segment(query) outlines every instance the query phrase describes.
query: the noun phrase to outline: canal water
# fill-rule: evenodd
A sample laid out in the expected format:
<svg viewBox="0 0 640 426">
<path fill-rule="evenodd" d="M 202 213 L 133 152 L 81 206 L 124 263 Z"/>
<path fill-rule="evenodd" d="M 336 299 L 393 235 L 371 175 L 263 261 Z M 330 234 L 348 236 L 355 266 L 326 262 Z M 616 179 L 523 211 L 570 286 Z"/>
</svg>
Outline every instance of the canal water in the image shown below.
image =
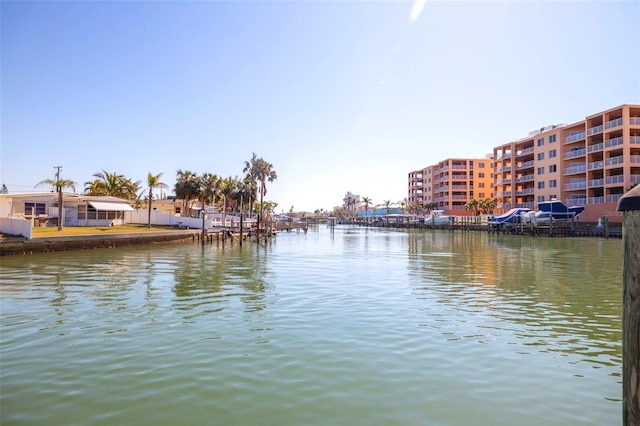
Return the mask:
<svg viewBox="0 0 640 426">
<path fill-rule="evenodd" d="M 620 240 L 558 238 L 500 235 L 477 232 L 373 229 L 321 225 L 306 232 L 282 233 L 268 243 L 202 245 L 187 243 L 8 257 L 1 258 L 0 355 L 1 425 L 445 425 L 613 425 L 622 423 L 621 345 L 622 249 Z"/>
</svg>

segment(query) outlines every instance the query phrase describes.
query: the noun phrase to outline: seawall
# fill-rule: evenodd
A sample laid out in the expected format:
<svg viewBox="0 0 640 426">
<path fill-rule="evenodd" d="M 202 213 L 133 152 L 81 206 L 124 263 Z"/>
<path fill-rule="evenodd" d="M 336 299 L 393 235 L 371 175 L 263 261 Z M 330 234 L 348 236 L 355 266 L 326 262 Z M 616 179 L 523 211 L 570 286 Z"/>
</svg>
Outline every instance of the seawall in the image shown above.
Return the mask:
<svg viewBox="0 0 640 426">
<path fill-rule="evenodd" d="M 57 251 L 80 250 L 100 248 L 108 248 L 148 244 L 155 244 L 173 242 L 192 242 L 200 239 L 201 230 L 176 230 L 172 231 L 119 234 L 52 237 L 46 237 L 29 239 L 12 237 L 0 239 L 0 256 L 53 252 Z"/>
</svg>

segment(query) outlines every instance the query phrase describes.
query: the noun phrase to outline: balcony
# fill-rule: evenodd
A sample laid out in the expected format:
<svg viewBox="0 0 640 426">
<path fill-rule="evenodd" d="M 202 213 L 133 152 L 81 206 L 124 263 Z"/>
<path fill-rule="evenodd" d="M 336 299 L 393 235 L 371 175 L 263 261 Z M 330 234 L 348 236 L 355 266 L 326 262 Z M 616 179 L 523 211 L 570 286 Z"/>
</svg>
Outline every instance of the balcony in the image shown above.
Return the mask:
<svg viewBox="0 0 640 426">
<path fill-rule="evenodd" d="M 469 168 L 465 165 L 458 165 L 454 164 L 453 166 L 452 164 L 452 169 L 459 170 L 466 170 Z"/>
<path fill-rule="evenodd" d="M 573 206 L 586 205 L 587 203 L 587 198 L 568 198 L 570 199 L 565 199 L 565 204 L 568 206 Z"/>
<path fill-rule="evenodd" d="M 624 125 L 623 124 L 623 120 L 622 118 L 618 118 L 607 122 L 605 124 L 605 128 L 608 129 L 616 127 Z"/>
<path fill-rule="evenodd" d="M 617 203 L 620 198 L 621 198 L 623 194 L 613 194 L 611 195 L 607 195 L 606 198 L 606 202 L 609 203 Z"/>
<path fill-rule="evenodd" d="M 640 184 L 640 174 L 632 174 L 631 177 L 631 183 L 636 184 Z"/>
<path fill-rule="evenodd" d="M 622 164 L 624 163 L 624 156 L 622 155 L 618 156 L 612 157 L 606 159 L 605 164 L 608 166 Z"/>
<path fill-rule="evenodd" d="M 532 188 L 528 188 L 522 190 L 516 191 L 516 196 L 521 196 L 534 194 L 534 189 Z"/>
<path fill-rule="evenodd" d="M 588 146 L 588 151 L 589 153 L 597 151 L 601 151 L 603 148 L 603 142 L 599 143 Z"/>
<path fill-rule="evenodd" d="M 579 141 L 585 139 L 585 132 L 583 131 L 579 131 L 581 132 L 576 132 L 567 137 L 564 138 L 564 144 Z"/>
<path fill-rule="evenodd" d="M 597 169 L 601 169 L 604 168 L 604 161 L 595 161 L 597 162 L 592 162 L 588 163 L 588 166 L 589 170 Z"/>
<path fill-rule="evenodd" d="M 534 147 L 530 147 L 525 149 L 517 151 L 516 152 L 516 156 L 521 156 L 533 153 L 534 151 Z"/>
<path fill-rule="evenodd" d="M 604 202 L 604 197 L 589 197 L 588 200 L 588 204 L 603 204 Z"/>
<path fill-rule="evenodd" d="M 630 160 L 630 163 L 640 163 L 640 155 L 633 155 L 629 156 Z"/>
<path fill-rule="evenodd" d="M 595 187 L 604 186 L 604 179 L 594 179 L 588 181 L 589 187 Z"/>
<path fill-rule="evenodd" d="M 585 155 L 586 154 L 586 150 L 585 148 L 581 148 L 579 149 L 570 151 L 565 153 L 564 155 L 564 159 L 568 159 L 572 158 L 581 157 Z"/>
<path fill-rule="evenodd" d="M 640 136 L 631 136 L 630 139 L 630 143 L 633 144 L 640 144 Z"/>
<path fill-rule="evenodd" d="M 531 161 L 523 162 L 523 163 L 516 165 L 516 169 L 518 170 L 526 168 L 529 168 L 534 166 L 534 162 L 533 160 Z"/>
<path fill-rule="evenodd" d="M 606 177 L 606 181 L 605 179 L 606 184 L 617 184 L 624 183 L 624 175 L 618 175 L 614 176 Z"/>
<path fill-rule="evenodd" d="M 516 183 L 520 183 L 534 180 L 536 176 L 532 175 L 525 175 L 527 176 L 522 176 L 515 179 Z"/>
<path fill-rule="evenodd" d="M 591 135 L 595 134 L 600 133 L 603 131 L 603 125 L 600 125 L 587 129 L 587 135 Z"/>
<path fill-rule="evenodd" d="M 633 125 L 640 125 L 640 117 L 630 117 L 629 122 Z"/>
<path fill-rule="evenodd" d="M 572 174 L 581 173 L 586 172 L 586 165 L 577 165 L 579 166 L 574 166 L 567 168 L 564 169 L 563 172 L 565 175 Z"/>
<path fill-rule="evenodd" d="M 616 146 L 621 145 L 623 144 L 624 140 L 622 136 L 614 138 L 605 141 L 605 147 L 608 148 Z"/>
<path fill-rule="evenodd" d="M 467 180 L 467 176 L 465 175 L 452 175 L 451 179 L 454 180 Z"/>
<path fill-rule="evenodd" d="M 582 181 L 576 182 L 574 182 L 567 184 L 564 185 L 564 190 L 568 191 L 571 190 L 579 190 L 586 189 L 586 180 Z"/>
</svg>

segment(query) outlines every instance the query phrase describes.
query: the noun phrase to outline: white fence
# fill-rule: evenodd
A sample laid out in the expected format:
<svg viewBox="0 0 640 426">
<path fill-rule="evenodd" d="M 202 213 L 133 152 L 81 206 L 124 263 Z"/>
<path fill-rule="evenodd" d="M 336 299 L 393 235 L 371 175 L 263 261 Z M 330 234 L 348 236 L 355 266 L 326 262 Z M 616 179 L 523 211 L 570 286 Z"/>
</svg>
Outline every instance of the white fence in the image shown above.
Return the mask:
<svg viewBox="0 0 640 426">
<path fill-rule="evenodd" d="M 202 229 L 202 218 L 175 216 L 152 209 L 151 216 L 151 225 L 157 225 L 174 226 L 183 228 Z M 210 229 L 216 227 L 239 227 L 240 219 L 236 214 L 208 213 L 205 220 L 205 229 Z M 137 209 L 131 212 L 125 212 L 125 223 L 148 224 L 148 209 Z M 256 219 L 243 218 L 243 228 L 251 226 L 251 224 L 256 222 Z"/>
<path fill-rule="evenodd" d="M 29 239 L 33 238 L 32 237 L 33 219 L 15 218 L 4 217 L 0 219 L 0 232 L 6 234 L 17 235 L 21 235 Z"/>
</svg>

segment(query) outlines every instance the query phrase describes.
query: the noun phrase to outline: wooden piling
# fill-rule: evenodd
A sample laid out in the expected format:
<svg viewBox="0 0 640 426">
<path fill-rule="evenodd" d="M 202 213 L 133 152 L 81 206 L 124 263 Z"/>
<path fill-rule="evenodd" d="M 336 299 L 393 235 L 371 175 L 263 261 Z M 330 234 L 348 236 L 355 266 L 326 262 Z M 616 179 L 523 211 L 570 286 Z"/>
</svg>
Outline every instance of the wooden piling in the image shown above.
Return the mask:
<svg viewBox="0 0 640 426">
<path fill-rule="evenodd" d="M 623 211 L 623 255 L 624 259 L 623 282 L 623 426 L 640 425 L 640 288 L 640 185 L 632 189 L 619 200 L 618 211 Z"/>
</svg>

